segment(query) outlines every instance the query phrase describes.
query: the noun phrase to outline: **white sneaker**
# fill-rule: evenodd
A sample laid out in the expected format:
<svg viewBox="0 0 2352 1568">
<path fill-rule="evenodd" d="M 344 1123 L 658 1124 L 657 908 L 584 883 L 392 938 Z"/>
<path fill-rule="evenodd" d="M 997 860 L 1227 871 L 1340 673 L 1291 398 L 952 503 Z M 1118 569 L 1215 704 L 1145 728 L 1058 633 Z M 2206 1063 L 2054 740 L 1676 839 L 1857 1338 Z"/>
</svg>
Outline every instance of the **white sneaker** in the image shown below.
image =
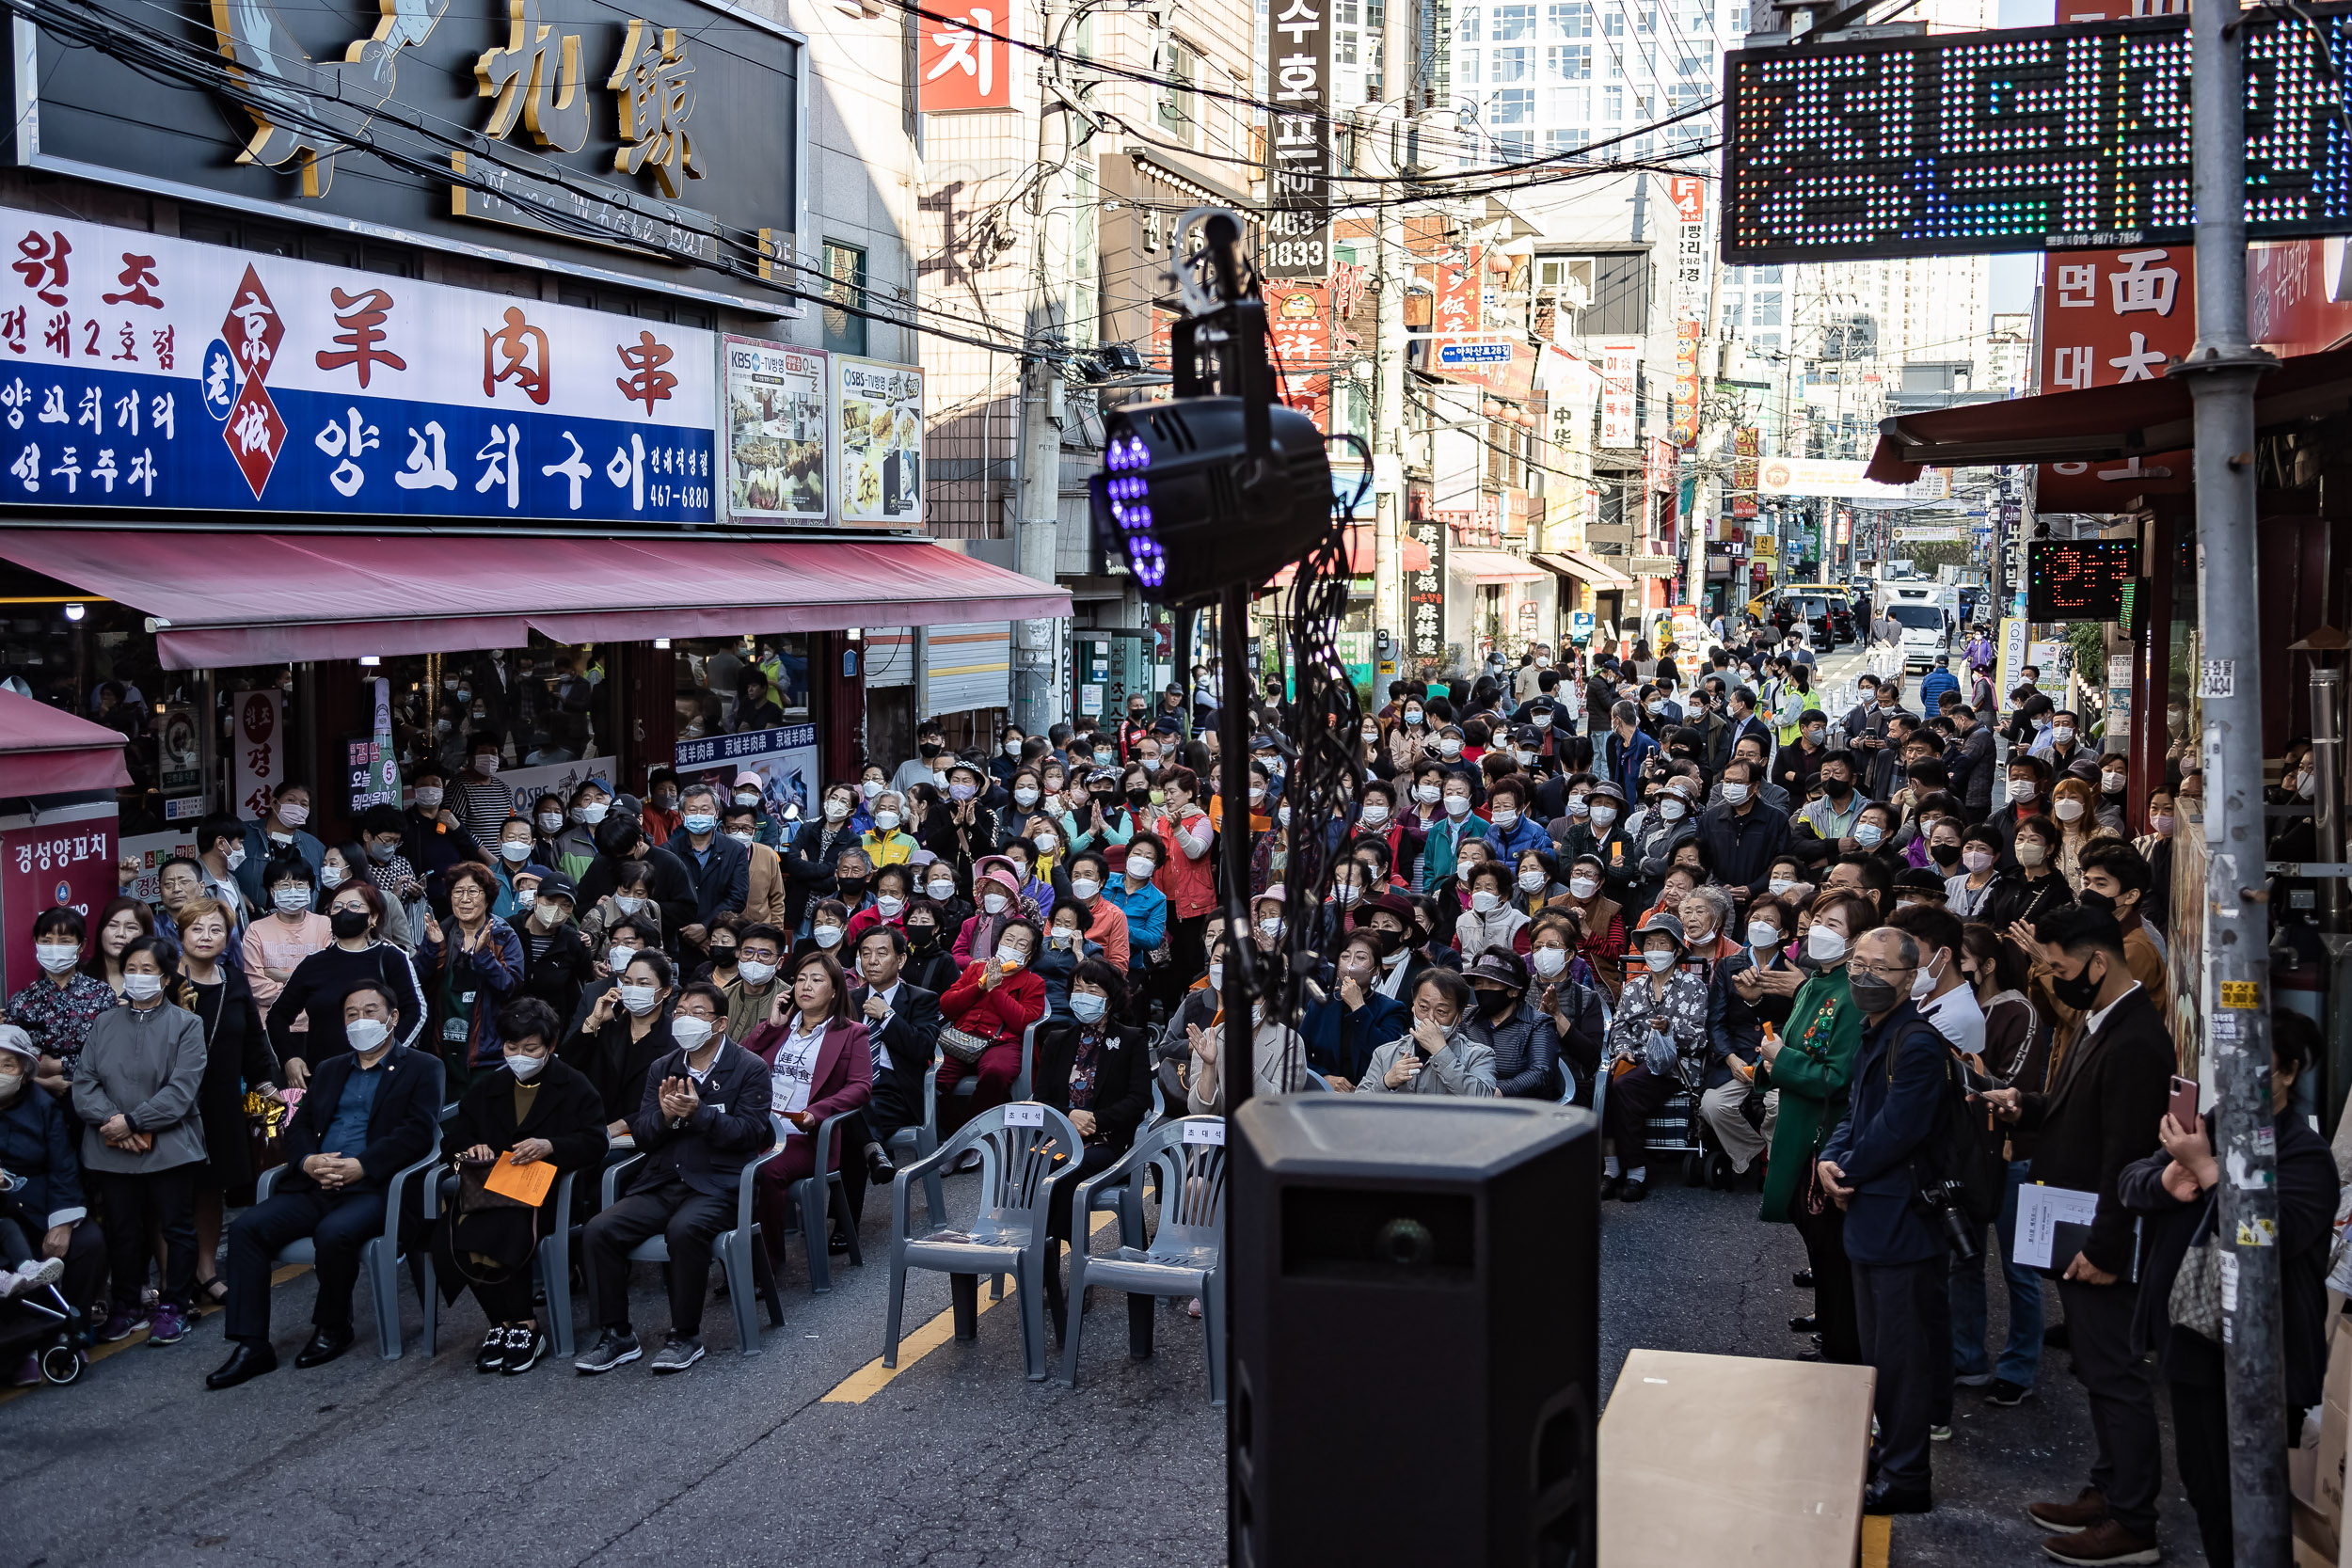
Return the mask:
<svg viewBox="0 0 2352 1568">
<path fill-rule="evenodd" d="M 51 1285 L 62 1277 L 64 1267 L 62 1259 L 45 1258 L 22 1263 L 12 1272 L 0 1275 L 0 1299 L 10 1299 Z"/>
</svg>

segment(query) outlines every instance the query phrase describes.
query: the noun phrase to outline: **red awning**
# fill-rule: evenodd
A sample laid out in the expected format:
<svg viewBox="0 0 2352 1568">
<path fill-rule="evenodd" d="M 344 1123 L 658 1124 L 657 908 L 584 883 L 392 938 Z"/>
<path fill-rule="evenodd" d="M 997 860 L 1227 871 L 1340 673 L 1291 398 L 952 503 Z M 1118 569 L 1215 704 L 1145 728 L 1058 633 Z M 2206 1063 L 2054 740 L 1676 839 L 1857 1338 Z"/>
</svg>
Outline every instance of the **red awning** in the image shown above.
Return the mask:
<svg viewBox="0 0 2352 1568">
<path fill-rule="evenodd" d="M 1886 419 L 1867 478 L 1883 483 L 1906 484 L 1919 478 L 1923 467 L 2108 460 L 2188 448 L 2192 444 L 2191 398 L 2185 378 L 2169 377 L 1977 404 Z M 2342 409 L 2352 400 L 2352 348 L 2290 357 L 2256 384 L 2256 426 L 2260 430 Z"/>
<path fill-rule="evenodd" d="M 1069 593 L 927 542 L 854 538 L 787 541 L 694 538 L 228 531 L 32 530 L 0 532 L 0 556 L 153 616 L 164 667 L 188 669 L 521 646 L 532 629 L 564 642 L 770 633 L 1069 616 Z"/>
<path fill-rule="evenodd" d="M 125 736 L 119 732 L 5 689 L 0 689 L 0 797 L 36 796 L 119 788 L 131 783 L 124 760 Z"/>
<path fill-rule="evenodd" d="M 1622 590 L 1632 586 L 1632 579 L 1598 559 L 1582 552 L 1565 550 L 1534 555 L 1534 560 L 1554 573 L 1582 580 L 1599 591 Z"/>
<path fill-rule="evenodd" d="M 1376 532 L 1375 524 L 1366 522 L 1349 524 L 1346 541 L 1349 572 L 1352 577 L 1369 577 L 1375 573 Z M 1427 571 L 1430 561 L 1428 546 L 1408 535 L 1399 534 L 1399 572 L 1407 573 Z M 1295 578 L 1295 568 L 1285 567 L 1269 582 L 1269 588 L 1286 587 Z"/>
<path fill-rule="evenodd" d="M 1456 547 L 1449 551 L 1448 569 L 1479 583 L 1493 583 L 1539 580 L 1548 575 L 1546 569 L 1525 559 L 1498 550 Z"/>
</svg>

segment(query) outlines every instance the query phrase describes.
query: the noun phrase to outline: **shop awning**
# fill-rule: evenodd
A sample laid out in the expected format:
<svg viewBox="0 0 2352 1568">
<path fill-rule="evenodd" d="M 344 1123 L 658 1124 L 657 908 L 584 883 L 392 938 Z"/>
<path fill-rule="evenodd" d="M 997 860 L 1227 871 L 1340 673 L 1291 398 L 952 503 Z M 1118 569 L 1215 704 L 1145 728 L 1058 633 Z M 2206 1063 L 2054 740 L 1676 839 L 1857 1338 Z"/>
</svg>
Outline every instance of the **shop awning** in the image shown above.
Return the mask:
<svg viewBox="0 0 2352 1568">
<path fill-rule="evenodd" d="M 1353 577 L 1371 577 L 1375 571 L 1376 532 L 1375 524 L 1367 522 L 1349 524 L 1346 540 L 1349 575 Z M 1431 562 L 1426 545 L 1402 533 L 1398 539 L 1400 573 L 1426 572 Z M 1275 588 L 1286 587 L 1295 578 L 1295 569 L 1286 567 L 1272 579 L 1269 586 Z"/>
<path fill-rule="evenodd" d="M 1546 569 L 1526 559 L 1497 550 L 1456 547 L 1450 550 L 1448 556 L 1449 570 L 1479 583 L 1494 583 L 1539 580 L 1547 575 Z"/>
<path fill-rule="evenodd" d="M 2168 376 L 2113 386 L 1976 404 L 1885 420 L 1867 478 L 1884 483 L 1910 483 L 1927 467 L 2106 460 L 2185 449 L 2192 444 L 2191 398 L 2185 378 Z M 2256 426 L 2263 429 L 2344 409 L 2352 402 L 2352 348 L 2290 357 L 2256 384 Z"/>
<path fill-rule="evenodd" d="M 1632 579 L 1595 557 L 1577 551 L 1537 552 L 1532 560 L 1556 574 L 1580 579 L 1599 591 L 1623 590 L 1632 586 Z"/>
<path fill-rule="evenodd" d="M 1069 616 L 1069 592 L 924 542 L 857 538 L 789 540 L 317 532 L 89 531 L 29 528 L 0 532 L 0 557 L 139 610 L 155 620 L 161 661 L 167 669 L 207 668 L 520 646 L 532 629 L 564 643 L 786 632 Z"/>
<path fill-rule="evenodd" d="M 0 689 L 0 797 L 36 796 L 119 788 L 131 783 L 124 760 L 125 736 L 119 732 L 5 689 Z"/>
</svg>

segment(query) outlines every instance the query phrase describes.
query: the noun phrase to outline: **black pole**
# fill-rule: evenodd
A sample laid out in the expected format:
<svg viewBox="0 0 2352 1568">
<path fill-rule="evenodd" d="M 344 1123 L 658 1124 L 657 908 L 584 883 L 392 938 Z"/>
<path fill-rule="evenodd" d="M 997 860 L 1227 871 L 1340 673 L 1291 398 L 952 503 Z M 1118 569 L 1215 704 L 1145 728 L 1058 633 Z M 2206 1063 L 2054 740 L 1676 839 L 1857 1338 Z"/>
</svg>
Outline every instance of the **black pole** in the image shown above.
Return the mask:
<svg viewBox="0 0 2352 1568">
<path fill-rule="evenodd" d="M 1224 965 L 1222 1006 L 1225 1019 L 1219 1069 L 1226 1115 L 1231 1117 L 1249 1096 L 1253 1083 L 1249 932 L 1249 713 L 1256 682 L 1254 673 L 1247 670 L 1247 626 L 1250 591 L 1245 584 L 1223 589 L 1219 611 L 1220 655 L 1226 673 L 1218 713 L 1219 756 L 1218 790 L 1225 816 L 1219 834 L 1220 879 L 1227 919 L 1228 961 Z"/>
</svg>

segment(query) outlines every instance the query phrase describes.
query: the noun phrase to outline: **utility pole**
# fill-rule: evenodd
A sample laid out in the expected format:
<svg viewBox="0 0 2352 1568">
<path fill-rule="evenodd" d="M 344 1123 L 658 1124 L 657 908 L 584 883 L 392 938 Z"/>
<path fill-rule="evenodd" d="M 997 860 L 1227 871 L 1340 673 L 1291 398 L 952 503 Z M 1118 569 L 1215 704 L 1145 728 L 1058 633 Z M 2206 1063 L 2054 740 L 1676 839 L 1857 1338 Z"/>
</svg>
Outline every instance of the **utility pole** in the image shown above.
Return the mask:
<svg viewBox="0 0 2352 1568">
<path fill-rule="evenodd" d="M 1404 454 L 1406 364 L 1405 300 L 1411 274 L 1406 251 L 1402 177 L 1414 119 L 1411 0 L 1386 0 L 1382 39 L 1381 91 L 1384 114 L 1391 104 L 1396 109 L 1386 154 L 1391 179 L 1384 181 L 1375 230 L 1380 281 L 1375 331 L 1377 391 L 1375 458 L 1388 457 L 1394 471 L 1394 489 L 1375 496 L 1374 626 L 1389 631 L 1401 672 L 1407 640 L 1399 564 L 1406 493 Z M 1386 684 L 1375 679 L 1375 701 L 1380 701 Z"/>
<path fill-rule="evenodd" d="M 1031 273 L 1025 327 L 1030 344 L 1068 342 L 1063 306 L 1070 261 L 1070 119 L 1057 51 L 1041 69 L 1040 127 Z M 1021 436 L 1015 565 L 1019 573 L 1048 584 L 1056 582 L 1064 394 L 1060 366 L 1033 349 L 1022 364 Z M 1017 673 L 1014 719 L 1026 733 L 1041 734 L 1062 718 L 1054 629 L 1049 622 L 1031 620 L 1016 624 Z M 1042 36 L 1058 46 L 1067 10 L 1065 0 L 1044 0 Z"/>
<path fill-rule="evenodd" d="M 2174 372 L 2186 378 L 2192 398 L 2201 663 L 2197 674 L 2201 705 L 2205 790 L 2203 828 L 2209 851 L 2203 944 L 2211 995 L 2207 1027 L 2216 1071 L 2220 1243 L 2235 1275 L 2224 1325 L 2234 1557 L 2246 1568 L 2284 1568 L 2290 1559 L 2275 1152 L 2269 1093 L 2271 1065 L 2256 556 L 2255 383 L 2276 361 L 2254 351 L 2248 335 L 2244 222 L 2246 77 L 2239 0 L 2194 0 L 2191 15 L 2198 341 Z"/>
<path fill-rule="evenodd" d="M 1717 461 L 1727 426 L 1723 405 L 1714 389 L 1722 381 L 1722 356 L 1726 346 L 1715 341 L 1714 325 L 1719 312 L 1722 269 L 1719 264 L 1708 266 L 1709 280 L 1700 363 L 1703 373 L 1699 388 L 1694 447 L 1697 463 L 1689 529 L 1688 597 L 1703 626 L 1706 622 L 1706 557 L 1721 504 L 1720 468 Z"/>
</svg>

